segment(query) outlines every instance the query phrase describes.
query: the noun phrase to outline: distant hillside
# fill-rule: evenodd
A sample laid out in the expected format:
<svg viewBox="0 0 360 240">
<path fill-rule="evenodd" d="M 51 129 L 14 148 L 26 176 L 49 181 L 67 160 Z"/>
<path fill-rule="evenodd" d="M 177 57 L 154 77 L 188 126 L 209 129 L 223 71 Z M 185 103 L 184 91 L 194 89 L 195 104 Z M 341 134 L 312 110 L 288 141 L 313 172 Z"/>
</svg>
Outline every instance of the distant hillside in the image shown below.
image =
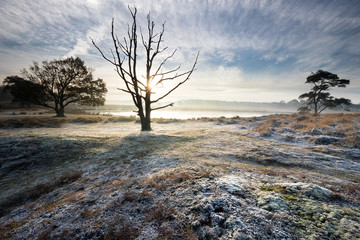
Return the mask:
<svg viewBox="0 0 360 240">
<path fill-rule="evenodd" d="M 208 108 L 235 109 L 246 109 L 250 108 L 265 109 L 274 108 L 279 109 L 296 110 L 300 105 L 300 104 L 297 100 L 293 99 L 295 100 L 288 102 L 283 101 L 279 102 L 240 102 L 234 101 L 230 102 L 230 101 L 207 100 L 185 100 L 176 102 L 175 105 L 178 107 L 199 107 Z"/>
<path fill-rule="evenodd" d="M 187 100 L 179 101 L 175 103 L 175 107 L 184 108 L 193 108 L 222 109 L 226 110 L 231 109 L 269 109 L 297 111 L 297 110 L 303 103 L 295 99 L 288 102 L 283 101 L 277 102 L 244 102 L 230 101 L 208 100 Z M 341 111 L 345 111 L 360 112 L 360 104 L 353 104 L 349 106 L 339 106 L 333 110 Z"/>
</svg>

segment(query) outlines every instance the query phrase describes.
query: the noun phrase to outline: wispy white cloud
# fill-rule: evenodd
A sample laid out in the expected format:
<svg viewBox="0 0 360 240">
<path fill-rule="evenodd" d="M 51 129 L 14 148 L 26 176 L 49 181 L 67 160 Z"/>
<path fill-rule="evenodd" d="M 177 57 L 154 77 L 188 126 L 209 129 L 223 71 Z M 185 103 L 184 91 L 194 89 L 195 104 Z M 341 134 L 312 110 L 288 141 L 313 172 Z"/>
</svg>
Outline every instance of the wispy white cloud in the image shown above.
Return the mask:
<svg viewBox="0 0 360 240">
<path fill-rule="evenodd" d="M 28 1 L 22 0 L 16 1 L 4 0 L 0 7 L 0 22 L 3 26 L 0 30 L 0 57 L 3 62 L 8 58 L 15 59 L 23 54 L 30 56 L 13 64 L 14 70 L 27 66 L 31 57 L 35 60 L 74 55 L 82 57 L 88 62 L 100 67 L 99 72 L 112 71 L 112 65 L 107 68 L 97 62 L 102 60 L 90 42 L 89 37 L 93 38 L 101 48 L 108 52 L 112 44 L 110 36 L 111 19 L 115 17 L 115 29 L 120 37 L 125 35 L 130 17 L 127 7 L 136 5 L 138 9 L 139 26 L 146 24 L 146 16 L 150 11 L 159 31 L 162 23 L 166 21 L 165 44 L 171 49 L 179 49 L 172 61 L 179 62 L 185 67 L 191 64 L 197 51 L 202 51 L 198 69 L 194 76 L 200 84 L 194 84 L 194 87 L 204 86 L 205 79 L 210 79 L 208 89 L 220 88 L 224 90 L 233 88 L 264 89 L 275 86 L 287 93 L 286 84 L 301 87 L 307 74 L 320 68 L 335 72 L 353 80 L 351 85 L 360 90 L 360 83 L 358 77 L 360 73 L 360 1 L 312 1 L 278 0 L 274 1 L 252 0 L 238 1 L 234 0 L 224 1 L 211 0 L 195 1 L 175 1 L 165 0 L 151 1 L 131 0 L 127 1 L 107 0 L 94 0 L 68 1 L 62 0 Z M 2 63 L 0 69 L 3 74 L 11 72 L 11 63 Z"/>
</svg>

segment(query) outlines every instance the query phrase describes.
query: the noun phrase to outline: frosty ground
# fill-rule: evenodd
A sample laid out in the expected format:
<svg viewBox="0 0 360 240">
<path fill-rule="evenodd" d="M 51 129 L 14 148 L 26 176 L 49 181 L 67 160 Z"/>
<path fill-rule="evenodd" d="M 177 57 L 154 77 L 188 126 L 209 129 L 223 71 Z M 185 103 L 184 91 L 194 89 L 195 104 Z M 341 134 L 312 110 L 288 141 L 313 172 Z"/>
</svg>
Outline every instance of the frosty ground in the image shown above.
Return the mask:
<svg viewBox="0 0 360 240">
<path fill-rule="evenodd" d="M 181 120 L 156 119 L 153 123 L 153 132 L 139 132 L 140 126 L 133 118 L 70 115 L 63 120 L 47 116 L 10 116 L 0 118 L 0 239 L 356 239 L 360 238 L 360 131 L 360 114 L 338 114 L 318 116 L 292 114 L 250 118 L 229 118 Z"/>
</svg>

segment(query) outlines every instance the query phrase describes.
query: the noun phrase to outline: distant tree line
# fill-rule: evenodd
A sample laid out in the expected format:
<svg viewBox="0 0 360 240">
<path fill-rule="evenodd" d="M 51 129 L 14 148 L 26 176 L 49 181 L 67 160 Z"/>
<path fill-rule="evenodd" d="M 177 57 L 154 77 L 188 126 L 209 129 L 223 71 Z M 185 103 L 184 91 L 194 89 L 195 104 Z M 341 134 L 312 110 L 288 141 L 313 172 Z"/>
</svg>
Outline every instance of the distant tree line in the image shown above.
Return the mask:
<svg viewBox="0 0 360 240">
<path fill-rule="evenodd" d="M 187 100 L 183 100 L 176 102 L 177 106 L 185 108 L 190 107 L 188 108 L 195 107 L 213 109 L 246 109 L 244 108 L 257 109 L 261 108 L 268 109 L 274 108 L 278 109 L 291 110 L 291 111 L 295 110 L 308 103 L 304 100 L 300 100 L 294 99 L 287 102 L 283 100 L 279 102 L 246 102 L 232 101 L 210 100 L 204 100 L 191 99 Z M 340 105 L 331 108 L 332 110 L 345 111 L 360 111 L 360 104 L 350 104 L 348 105 Z"/>
<path fill-rule="evenodd" d="M 277 108 L 292 109 L 296 109 L 305 101 L 300 101 L 300 102 L 296 99 L 287 102 L 283 101 L 277 102 L 247 102 L 231 101 L 209 100 L 201 100 L 191 99 L 189 100 L 185 100 L 177 102 L 177 105 L 185 107 L 190 107 L 195 106 L 207 108 L 217 108 L 230 109 L 235 108 L 233 109 L 240 108 Z"/>
</svg>

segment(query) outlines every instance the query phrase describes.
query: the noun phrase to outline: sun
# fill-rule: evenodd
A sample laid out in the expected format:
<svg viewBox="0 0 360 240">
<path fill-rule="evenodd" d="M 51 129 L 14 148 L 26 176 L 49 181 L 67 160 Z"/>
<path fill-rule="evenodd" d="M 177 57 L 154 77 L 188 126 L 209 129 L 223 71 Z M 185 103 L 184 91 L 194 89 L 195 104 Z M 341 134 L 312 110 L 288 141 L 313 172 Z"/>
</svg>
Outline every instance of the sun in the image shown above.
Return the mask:
<svg viewBox="0 0 360 240">
<path fill-rule="evenodd" d="M 155 92 L 159 90 L 164 87 L 162 82 L 159 83 L 159 82 L 161 79 L 162 78 L 158 75 L 157 75 L 151 79 L 149 85 L 150 90 Z"/>
</svg>

